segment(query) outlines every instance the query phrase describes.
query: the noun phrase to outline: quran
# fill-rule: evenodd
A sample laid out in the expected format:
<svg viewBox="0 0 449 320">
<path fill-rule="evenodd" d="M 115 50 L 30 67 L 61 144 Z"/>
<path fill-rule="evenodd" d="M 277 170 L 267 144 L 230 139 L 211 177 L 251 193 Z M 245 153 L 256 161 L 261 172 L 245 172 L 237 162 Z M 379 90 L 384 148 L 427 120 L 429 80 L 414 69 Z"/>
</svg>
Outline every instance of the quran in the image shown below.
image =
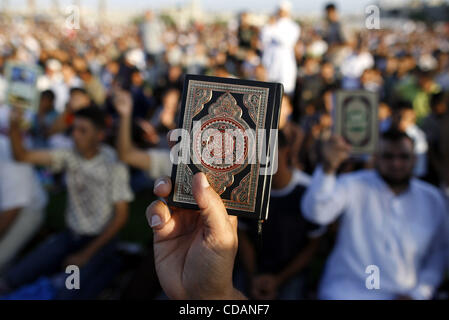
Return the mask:
<svg viewBox="0 0 449 320">
<path fill-rule="evenodd" d="M 169 205 L 190 209 L 199 209 L 192 194 L 192 180 L 195 173 L 204 172 L 212 188 L 220 195 L 229 214 L 263 220 L 267 219 L 272 176 L 277 170 L 277 133 L 283 90 L 282 84 L 274 83 L 194 75 L 186 75 L 184 85 L 178 129 L 171 132 L 170 140 L 178 142 L 171 152 L 171 159 L 173 163 L 171 178 L 173 186 L 173 191 L 169 198 Z"/>
<path fill-rule="evenodd" d="M 378 101 L 377 94 L 368 91 L 358 90 L 339 90 L 336 95 L 336 106 L 334 114 L 334 126 L 335 132 L 344 138 L 352 147 L 351 154 L 356 155 L 371 154 L 375 152 L 378 138 Z"/>
</svg>

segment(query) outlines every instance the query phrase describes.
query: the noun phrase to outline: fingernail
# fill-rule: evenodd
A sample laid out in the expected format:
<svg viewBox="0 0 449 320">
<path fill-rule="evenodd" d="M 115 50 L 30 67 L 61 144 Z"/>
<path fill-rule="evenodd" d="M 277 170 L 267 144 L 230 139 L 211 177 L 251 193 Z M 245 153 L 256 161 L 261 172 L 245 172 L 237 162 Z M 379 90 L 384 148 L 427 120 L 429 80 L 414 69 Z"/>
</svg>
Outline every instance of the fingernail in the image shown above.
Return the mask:
<svg viewBox="0 0 449 320">
<path fill-rule="evenodd" d="M 201 179 L 200 180 L 200 184 L 202 188 L 208 188 L 210 185 L 205 174 L 203 173 L 200 174 Z"/>
<path fill-rule="evenodd" d="M 160 180 L 155 184 L 154 189 L 158 188 L 159 186 L 165 184 L 166 183 L 165 180 L 162 179 Z"/>
<path fill-rule="evenodd" d="M 151 219 L 150 223 L 150 227 L 152 227 L 152 228 L 157 226 L 161 224 L 162 223 L 161 218 L 157 215 L 156 214 L 152 216 Z"/>
</svg>

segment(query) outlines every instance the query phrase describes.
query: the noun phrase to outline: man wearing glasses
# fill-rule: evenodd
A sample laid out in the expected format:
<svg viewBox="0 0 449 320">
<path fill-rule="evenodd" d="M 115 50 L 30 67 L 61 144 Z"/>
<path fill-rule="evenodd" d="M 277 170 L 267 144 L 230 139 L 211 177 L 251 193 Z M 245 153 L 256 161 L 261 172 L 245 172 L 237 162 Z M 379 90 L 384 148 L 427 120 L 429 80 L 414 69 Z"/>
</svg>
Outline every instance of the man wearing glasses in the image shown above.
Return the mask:
<svg viewBox="0 0 449 320">
<path fill-rule="evenodd" d="M 431 299 L 443 278 L 448 254 L 447 208 L 438 190 L 432 186 L 413 177 L 413 170 L 415 161 L 413 140 L 403 132 L 391 130 L 382 134 L 375 158 L 375 170 L 365 170 L 343 175 L 337 178 L 335 174 L 341 163 L 350 156 L 350 148 L 341 137 L 332 137 L 323 148 L 323 165 L 316 170 L 310 186 L 303 199 L 302 206 L 305 217 L 311 221 L 323 225 L 329 224 L 341 217 L 339 224 L 339 231 L 334 249 L 328 260 L 320 285 L 319 299 Z"/>
</svg>

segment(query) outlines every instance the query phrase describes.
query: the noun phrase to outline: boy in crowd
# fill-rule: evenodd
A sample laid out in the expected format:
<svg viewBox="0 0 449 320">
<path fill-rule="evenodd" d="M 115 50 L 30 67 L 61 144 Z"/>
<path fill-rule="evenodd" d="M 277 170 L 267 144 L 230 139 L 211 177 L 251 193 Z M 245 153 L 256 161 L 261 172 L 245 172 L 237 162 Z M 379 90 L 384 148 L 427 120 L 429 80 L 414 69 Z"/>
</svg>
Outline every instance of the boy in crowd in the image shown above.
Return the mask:
<svg viewBox="0 0 449 320">
<path fill-rule="evenodd" d="M 91 298 L 98 294 L 108 280 L 106 271 L 109 259 L 113 259 L 115 248 L 115 237 L 128 219 L 128 203 L 133 197 L 129 187 L 128 171 L 117 160 L 113 150 L 101 144 L 104 138 L 105 120 L 103 112 L 94 106 L 78 110 L 74 116 L 72 136 L 74 144 L 73 149 L 58 149 L 50 151 L 27 150 L 22 143 L 20 128 L 20 113 L 16 109 L 11 119 L 10 138 L 15 160 L 41 166 L 47 166 L 56 171 L 65 171 L 68 193 L 68 204 L 66 212 L 66 230 L 52 236 L 11 268 L 0 281 L 4 291 L 9 291 L 31 282 L 44 275 L 53 275 L 63 271 L 65 266 L 74 265 L 80 268 L 81 290 L 69 290 L 63 287 L 56 294 L 56 298 Z"/>
</svg>

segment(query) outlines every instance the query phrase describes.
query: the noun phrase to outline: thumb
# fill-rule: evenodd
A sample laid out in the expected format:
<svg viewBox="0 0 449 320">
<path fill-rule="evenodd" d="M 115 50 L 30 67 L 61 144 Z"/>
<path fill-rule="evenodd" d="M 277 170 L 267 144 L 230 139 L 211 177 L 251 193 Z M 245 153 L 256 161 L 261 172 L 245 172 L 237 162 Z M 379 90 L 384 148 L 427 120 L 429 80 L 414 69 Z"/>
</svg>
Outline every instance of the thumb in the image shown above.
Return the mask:
<svg viewBox="0 0 449 320">
<path fill-rule="evenodd" d="M 198 173 L 193 176 L 193 195 L 200 209 L 201 216 L 206 227 L 210 228 L 212 231 L 223 230 L 229 222 L 228 215 L 221 198 L 210 185 L 205 174 L 201 172 Z"/>
</svg>

